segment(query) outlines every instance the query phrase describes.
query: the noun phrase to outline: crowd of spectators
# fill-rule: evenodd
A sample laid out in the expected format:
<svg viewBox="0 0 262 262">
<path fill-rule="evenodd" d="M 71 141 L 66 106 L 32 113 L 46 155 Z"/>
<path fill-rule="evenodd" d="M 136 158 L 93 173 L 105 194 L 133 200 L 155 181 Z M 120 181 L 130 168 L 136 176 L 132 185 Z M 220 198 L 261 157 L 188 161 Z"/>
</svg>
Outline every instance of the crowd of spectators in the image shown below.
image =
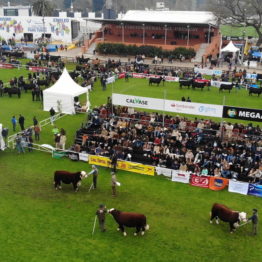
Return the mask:
<svg viewBox="0 0 262 262">
<path fill-rule="evenodd" d="M 72 149 L 79 152 L 110 157 L 113 153 L 117 154 L 118 159 L 147 164 L 176 170 L 187 171 L 200 175 L 221 176 L 227 178 L 234 178 L 240 180 L 252 182 L 262 182 L 262 141 L 261 139 L 262 131 L 259 126 L 225 123 L 218 123 L 211 120 L 196 119 L 192 120 L 182 117 L 163 116 L 157 113 L 135 112 L 133 108 L 117 107 L 104 106 L 94 110 L 87 124 L 77 131 L 75 143 Z"/>
</svg>

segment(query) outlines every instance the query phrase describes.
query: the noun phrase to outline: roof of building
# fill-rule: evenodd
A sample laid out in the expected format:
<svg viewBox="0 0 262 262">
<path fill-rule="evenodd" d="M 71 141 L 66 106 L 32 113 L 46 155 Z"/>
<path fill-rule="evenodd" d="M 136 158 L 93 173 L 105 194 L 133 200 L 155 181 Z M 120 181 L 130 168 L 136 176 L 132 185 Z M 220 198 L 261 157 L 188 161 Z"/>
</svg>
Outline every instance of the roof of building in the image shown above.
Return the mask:
<svg viewBox="0 0 262 262">
<path fill-rule="evenodd" d="M 196 24 L 207 24 L 216 25 L 217 23 L 217 18 L 212 12 L 198 11 L 156 11 L 148 10 L 150 11 L 144 10 L 131 10 L 124 14 L 122 18 L 116 19 L 123 22 L 139 22 L 162 23 L 167 23 Z"/>
</svg>

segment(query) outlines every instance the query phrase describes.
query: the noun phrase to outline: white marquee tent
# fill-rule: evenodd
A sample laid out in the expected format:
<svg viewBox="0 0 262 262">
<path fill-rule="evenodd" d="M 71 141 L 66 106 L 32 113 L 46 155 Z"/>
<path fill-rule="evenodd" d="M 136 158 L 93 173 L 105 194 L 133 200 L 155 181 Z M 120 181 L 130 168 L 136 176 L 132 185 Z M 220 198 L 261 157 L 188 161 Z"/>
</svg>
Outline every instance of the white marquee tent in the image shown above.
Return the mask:
<svg viewBox="0 0 262 262">
<path fill-rule="evenodd" d="M 67 114 L 75 114 L 74 99 L 74 97 L 76 97 L 80 95 L 88 92 L 88 88 L 85 88 L 78 85 L 71 77 L 66 69 L 65 67 L 62 74 L 56 83 L 51 87 L 43 91 L 43 103 L 44 111 L 48 111 L 53 107 L 56 112 L 59 112 Z"/>
<path fill-rule="evenodd" d="M 222 50 L 221 48 L 221 52 L 230 52 L 235 53 L 239 51 L 240 49 L 235 46 L 232 41 L 230 41 L 227 46 L 225 46 Z"/>
</svg>

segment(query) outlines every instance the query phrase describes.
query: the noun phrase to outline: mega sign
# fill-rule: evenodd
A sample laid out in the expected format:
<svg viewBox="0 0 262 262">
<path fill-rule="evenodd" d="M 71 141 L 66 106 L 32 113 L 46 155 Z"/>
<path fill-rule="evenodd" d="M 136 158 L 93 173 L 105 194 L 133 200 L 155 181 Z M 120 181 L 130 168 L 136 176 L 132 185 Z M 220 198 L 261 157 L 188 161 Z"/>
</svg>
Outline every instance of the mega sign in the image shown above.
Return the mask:
<svg viewBox="0 0 262 262">
<path fill-rule="evenodd" d="M 224 106 L 223 111 L 223 117 L 225 118 L 229 118 L 247 120 L 261 122 L 262 122 L 262 110 L 245 108 L 236 107 Z"/>
</svg>

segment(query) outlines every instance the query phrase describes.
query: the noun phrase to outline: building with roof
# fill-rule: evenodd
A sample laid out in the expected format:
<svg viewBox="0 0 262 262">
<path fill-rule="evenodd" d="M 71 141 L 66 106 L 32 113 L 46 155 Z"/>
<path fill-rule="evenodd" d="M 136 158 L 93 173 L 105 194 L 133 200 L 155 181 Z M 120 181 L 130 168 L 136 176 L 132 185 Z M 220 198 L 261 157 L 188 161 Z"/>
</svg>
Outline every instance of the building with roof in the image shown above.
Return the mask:
<svg viewBox="0 0 262 262">
<path fill-rule="evenodd" d="M 104 42 L 130 44 L 143 45 L 152 45 L 161 47 L 167 50 L 171 50 L 177 47 L 187 47 L 193 48 L 199 53 L 200 59 L 204 55 L 216 55 L 219 51 L 221 38 L 217 24 L 217 18 L 212 12 L 188 11 L 176 11 L 136 10 L 130 10 L 125 14 L 120 16 L 116 19 L 95 19 L 96 22 L 100 22 L 102 25 L 101 29 L 97 34 L 97 42 Z"/>
</svg>

